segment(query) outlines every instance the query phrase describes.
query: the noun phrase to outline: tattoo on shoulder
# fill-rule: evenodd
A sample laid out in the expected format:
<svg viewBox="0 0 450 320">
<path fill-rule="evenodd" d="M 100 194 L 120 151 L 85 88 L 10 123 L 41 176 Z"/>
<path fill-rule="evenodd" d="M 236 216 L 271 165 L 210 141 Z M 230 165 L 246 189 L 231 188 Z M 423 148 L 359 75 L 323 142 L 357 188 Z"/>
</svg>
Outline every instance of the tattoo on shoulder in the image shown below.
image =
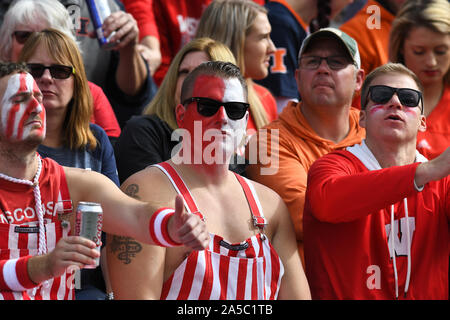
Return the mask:
<svg viewBox="0 0 450 320">
<path fill-rule="evenodd" d="M 132 197 L 136 199 L 140 199 L 140 197 L 138 195 L 139 190 L 139 186 L 136 184 L 131 184 L 127 186 L 124 192 L 131 197 Z"/>
<path fill-rule="evenodd" d="M 128 237 L 118 236 L 113 236 L 112 240 L 107 246 L 111 252 L 117 256 L 118 260 L 122 261 L 125 264 L 129 264 L 132 262 L 132 258 L 136 257 L 136 256 L 142 249 L 142 245 L 138 242 L 132 238 Z"/>
</svg>

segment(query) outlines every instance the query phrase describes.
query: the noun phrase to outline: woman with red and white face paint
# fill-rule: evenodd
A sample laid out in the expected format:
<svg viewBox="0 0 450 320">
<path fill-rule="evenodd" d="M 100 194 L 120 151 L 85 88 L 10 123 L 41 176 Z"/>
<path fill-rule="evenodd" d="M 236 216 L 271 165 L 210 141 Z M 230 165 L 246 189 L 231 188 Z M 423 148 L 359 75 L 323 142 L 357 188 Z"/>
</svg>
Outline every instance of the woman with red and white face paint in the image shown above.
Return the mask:
<svg viewBox="0 0 450 320">
<path fill-rule="evenodd" d="M 8 80 L 1 103 L 2 107 L 1 112 L 1 128 L 2 134 L 7 140 L 18 141 L 36 141 L 37 144 L 41 143 L 45 136 L 46 130 L 46 123 L 45 110 L 42 105 L 43 97 L 32 76 L 27 73 L 18 73 L 11 76 Z"/>
<path fill-rule="evenodd" d="M 427 118 L 427 130 L 418 133 L 417 149 L 429 159 L 433 159 L 444 151 L 450 144 L 450 14 L 450 3 L 446 0 L 434 0 L 425 2 L 414 0 L 405 3 L 393 22 L 389 45 L 390 61 L 402 63 L 416 74 L 424 87 L 424 114 Z"/>
<path fill-rule="evenodd" d="M 186 77 L 181 90 L 181 102 L 176 109 L 176 116 L 179 128 L 186 130 L 178 156 L 134 174 L 123 183 L 122 188 L 128 191 L 134 190 L 133 195 L 147 202 L 161 205 L 155 220 L 163 220 L 172 212 L 173 195 L 180 194 L 183 198 L 188 215 L 196 215 L 204 220 L 210 236 L 209 246 L 203 251 L 193 251 L 178 245 L 165 236 L 154 235 L 165 244 L 166 248 L 157 248 L 153 246 L 140 247 L 139 254 L 133 257 L 133 263 L 126 263 L 117 253 L 122 240 L 114 245 L 108 258 L 110 275 L 116 299 L 160 299 L 229 300 L 309 299 L 309 290 L 297 250 L 293 229 L 287 209 L 277 194 L 268 188 L 244 178 L 228 169 L 230 154 L 236 149 L 244 134 L 248 115 L 247 93 L 246 82 L 234 64 L 217 61 L 202 63 Z M 204 139 L 198 144 L 196 134 L 214 136 L 214 142 Z M 207 157 L 211 154 L 209 149 L 214 149 L 216 153 L 224 152 L 223 157 Z M 132 278 L 124 278 L 122 274 L 133 274 Z M 254 224 L 249 225 L 249 217 Z"/>
</svg>

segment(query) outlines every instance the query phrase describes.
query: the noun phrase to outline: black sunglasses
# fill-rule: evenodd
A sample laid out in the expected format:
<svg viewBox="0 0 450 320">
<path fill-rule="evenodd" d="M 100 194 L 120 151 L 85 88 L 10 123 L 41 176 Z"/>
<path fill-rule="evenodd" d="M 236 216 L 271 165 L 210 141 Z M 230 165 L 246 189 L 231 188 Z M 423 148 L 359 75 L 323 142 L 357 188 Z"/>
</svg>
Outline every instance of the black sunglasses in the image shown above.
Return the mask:
<svg viewBox="0 0 450 320">
<path fill-rule="evenodd" d="M 35 79 L 42 77 L 43 74 L 46 68 L 47 69 L 49 70 L 52 77 L 52 78 L 57 79 L 66 79 L 70 77 L 70 75 L 75 74 L 75 70 L 73 67 L 69 66 L 59 65 L 55 64 L 50 66 L 46 66 L 42 64 L 32 63 L 27 64 L 27 65 L 30 71 L 30 73 Z"/>
<path fill-rule="evenodd" d="M 14 31 L 13 34 L 17 42 L 21 44 L 24 44 L 29 37 L 33 32 L 34 31 Z"/>
<path fill-rule="evenodd" d="M 221 106 L 224 106 L 227 116 L 232 120 L 238 120 L 244 118 L 245 114 L 249 107 L 249 103 L 239 102 L 223 102 L 208 98 L 200 97 L 192 97 L 185 100 L 182 104 L 185 105 L 189 104 L 195 101 L 197 102 L 197 110 L 199 114 L 206 117 L 210 117 L 214 115 L 219 110 Z"/>
<path fill-rule="evenodd" d="M 407 88 L 396 88 L 384 85 L 375 85 L 369 87 L 368 95 L 373 102 L 383 104 L 387 103 L 392 97 L 396 93 L 398 97 L 401 104 L 407 107 L 418 107 L 421 100 L 423 101 L 422 94 L 421 92 L 413 89 Z"/>
</svg>

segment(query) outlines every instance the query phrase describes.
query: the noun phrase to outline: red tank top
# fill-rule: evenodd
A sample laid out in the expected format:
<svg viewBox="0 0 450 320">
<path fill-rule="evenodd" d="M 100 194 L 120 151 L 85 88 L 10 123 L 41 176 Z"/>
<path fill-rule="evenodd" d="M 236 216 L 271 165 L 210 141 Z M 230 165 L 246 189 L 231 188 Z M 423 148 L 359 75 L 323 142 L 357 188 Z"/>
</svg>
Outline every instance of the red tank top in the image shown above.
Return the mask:
<svg viewBox="0 0 450 320">
<path fill-rule="evenodd" d="M 0 267 L 7 263 L 23 257 L 37 255 L 38 251 L 38 245 L 39 231 L 37 214 L 35 208 L 35 200 L 32 187 L 0 179 Z M 47 248 L 47 252 L 52 252 L 60 238 L 68 235 L 70 229 L 62 227 L 58 217 L 58 206 L 67 207 L 65 201 L 71 201 L 63 168 L 52 160 L 47 158 L 42 160 L 42 167 L 39 182 L 43 212 Z M 74 298 L 71 273 L 65 273 L 60 277 L 54 278 L 34 288 L 22 291 L 15 291 L 7 290 L 1 286 L 0 299 L 16 300 L 29 299 L 41 300 L 70 299 Z M 0 280 L 4 276 L 0 273 Z"/>
<path fill-rule="evenodd" d="M 163 285 L 161 299 L 174 300 L 174 299 L 183 300 L 191 299 L 198 300 L 265 300 L 277 298 L 280 285 L 284 270 L 281 260 L 268 239 L 262 232 L 239 243 L 230 243 L 218 235 L 210 234 L 211 240 L 208 248 L 201 251 L 192 251 L 189 255 L 166 281 Z M 178 194 L 182 195 L 185 201 L 185 205 L 189 213 L 200 214 L 193 198 L 181 177 L 168 163 L 164 162 L 156 166 L 168 177 Z M 236 177 L 241 185 L 248 201 L 254 223 L 261 231 L 266 223 L 258 197 L 250 181 L 236 174 Z"/>
</svg>

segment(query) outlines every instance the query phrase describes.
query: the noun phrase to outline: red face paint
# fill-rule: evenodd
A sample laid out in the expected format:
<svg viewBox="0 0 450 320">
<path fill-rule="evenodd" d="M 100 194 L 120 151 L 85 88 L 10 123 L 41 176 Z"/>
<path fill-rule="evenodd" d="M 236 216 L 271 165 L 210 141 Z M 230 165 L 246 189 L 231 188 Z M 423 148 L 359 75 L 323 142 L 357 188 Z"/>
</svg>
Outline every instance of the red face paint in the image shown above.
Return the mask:
<svg viewBox="0 0 450 320">
<path fill-rule="evenodd" d="M 247 121 L 247 116 L 238 120 L 232 120 L 228 118 L 224 107 L 221 107 L 212 117 L 205 117 L 198 113 L 196 101 L 187 105 L 180 123 L 180 128 L 186 129 L 190 135 L 190 144 L 191 154 L 194 155 L 194 163 L 203 163 L 210 164 L 219 161 L 223 163 L 231 156 L 245 133 Z M 243 89 L 238 79 L 234 78 L 225 80 L 216 76 L 201 75 L 196 79 L 191 97 L 204 97 L 213 99 L 224 102 L 237 101 L 246 102 Z"/>
<path fill-rule="evenodd" d="M 40 96 L 40 92 L 32 76 L 26 73 L 14 74 L 9 78 L 7 87 L 2 100 L 1 121 L 3 133 L 7 139 L 24 140 L 29 136 L 32 130 L 43 137 L 45 136 L 45 113 L 44 109 L 35 96 L 37 92 Z"/>
</svg>

